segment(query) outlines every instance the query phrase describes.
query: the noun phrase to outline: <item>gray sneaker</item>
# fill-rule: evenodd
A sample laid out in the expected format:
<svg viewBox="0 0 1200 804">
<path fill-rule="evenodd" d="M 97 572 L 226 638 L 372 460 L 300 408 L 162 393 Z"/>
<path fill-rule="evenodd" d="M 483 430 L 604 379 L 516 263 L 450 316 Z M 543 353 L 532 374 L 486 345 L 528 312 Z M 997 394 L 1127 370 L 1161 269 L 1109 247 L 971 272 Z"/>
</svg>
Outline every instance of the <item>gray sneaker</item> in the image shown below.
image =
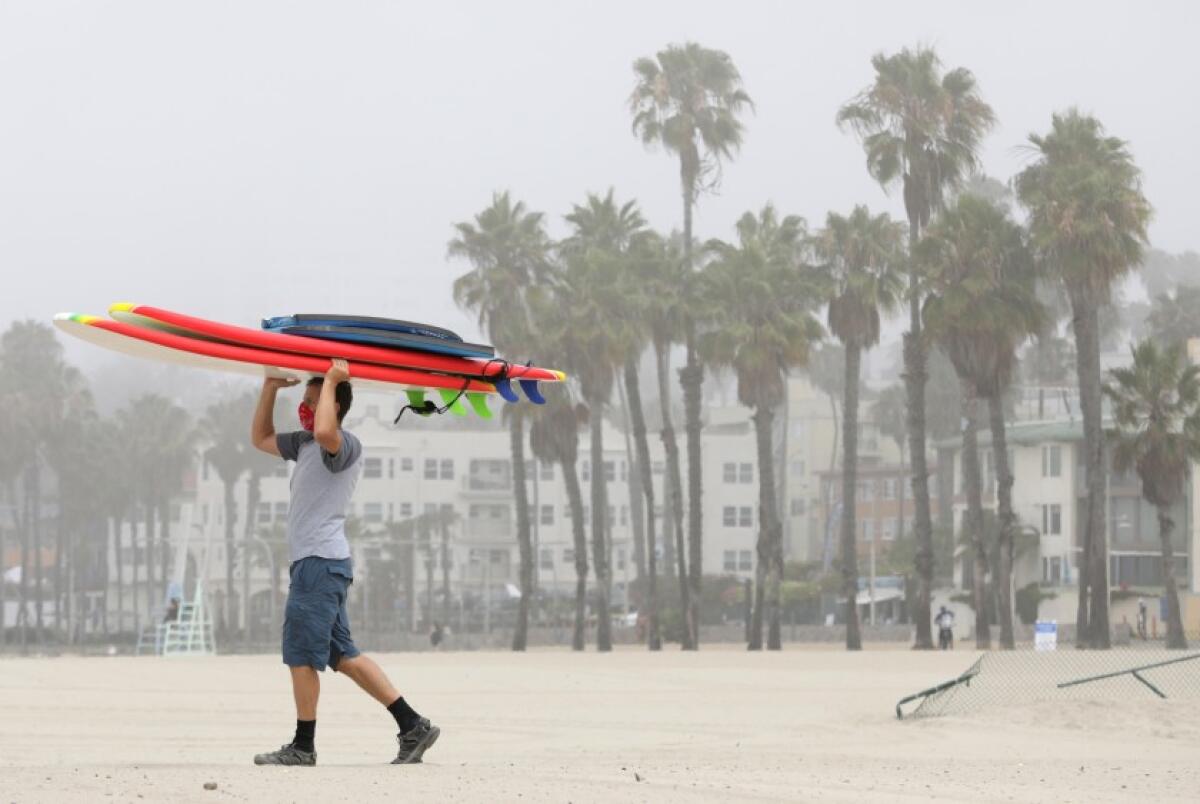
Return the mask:
<svg viewBox="0 0 1200 804">
<path fill-rule="evenodd" d="M 308 766 L 316 766 L 316 751 L 308 752 L 297 748 L 291 744 L 285 744 L 277 751 L 254 755 L 254 765 Z"/>
<path fill-rule="evenodd" d="M 422 757 L 425 751 L 432 747 L 440 735 L 440 729 L 432 724 L 427 718 L 422 718 L 408 731 L 397 735 L 399 746 L 398 754 L 391 764 L 414 764 L 422 762 Z"/>
</svg>

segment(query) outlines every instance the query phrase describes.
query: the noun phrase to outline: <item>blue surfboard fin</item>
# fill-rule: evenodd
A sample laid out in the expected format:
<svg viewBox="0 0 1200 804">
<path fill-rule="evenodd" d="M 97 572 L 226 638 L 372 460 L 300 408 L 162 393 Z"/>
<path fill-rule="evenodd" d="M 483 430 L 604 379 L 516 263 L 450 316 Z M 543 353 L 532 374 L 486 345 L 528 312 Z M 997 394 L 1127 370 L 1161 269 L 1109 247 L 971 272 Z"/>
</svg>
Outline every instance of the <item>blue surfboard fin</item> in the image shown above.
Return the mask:
<svg viewBox="0 0 1200 804">
<path fill-rule="evenodd" d="M 499 379 L 494 381 L 495 388 L 500 395 L 509 403 L 516 403 L 520 401 L 519 397 L 512 387 L 511 382 L 507 379 Z"/>
<path fill-rule="evenodd" d="M 522 390 L 529 401 L 535 404 L 542 405 L 546 403 L 546 400 L 542 394 L 536 380 L 523 379 L 519 379 L 518 382 Z"/>
</svg>

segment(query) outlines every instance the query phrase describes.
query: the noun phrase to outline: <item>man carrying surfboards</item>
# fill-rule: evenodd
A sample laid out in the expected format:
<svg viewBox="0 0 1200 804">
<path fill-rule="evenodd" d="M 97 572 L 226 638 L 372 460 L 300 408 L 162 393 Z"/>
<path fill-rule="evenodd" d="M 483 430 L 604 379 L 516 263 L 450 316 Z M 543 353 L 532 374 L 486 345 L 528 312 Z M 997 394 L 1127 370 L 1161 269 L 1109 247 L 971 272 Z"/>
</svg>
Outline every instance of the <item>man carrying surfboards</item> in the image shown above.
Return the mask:
<svg viewBox="0 0 1200 804">
<path fill-rule="evenodd" d="M 320 684 L 319 672 L 327 666 L 353 680 L 392 714 L 399 729 L 399 751 L 392 764 L 416 764 L 441 733 L 439 729 L 412 709 L 376 663 L 357 649 L 351 636 L 346 605 L 347 593 L 353 578 L 349 547 L 344 528 L 345 514 L 360 472 L 362 446 L 354 435 L 340 427 L 353 402 L 347 361 L 334 359 L 325 376 L 309 379 L 298 412 L 303 430 L 276 434 L 272 416 L 278 389 L 298 384 L 296 379 L 265 378 L 252 425 L 252 442 L 258 449 L 297 463 L 290 482 L 291 495 L 287 524 L 290 576 L 282 643 L 283 662 L 290 668 L 297 718 L 294 740 L 275 751 L 254 756 L 255 765 L 316 765 L 314 740 Z"/>
</svg>

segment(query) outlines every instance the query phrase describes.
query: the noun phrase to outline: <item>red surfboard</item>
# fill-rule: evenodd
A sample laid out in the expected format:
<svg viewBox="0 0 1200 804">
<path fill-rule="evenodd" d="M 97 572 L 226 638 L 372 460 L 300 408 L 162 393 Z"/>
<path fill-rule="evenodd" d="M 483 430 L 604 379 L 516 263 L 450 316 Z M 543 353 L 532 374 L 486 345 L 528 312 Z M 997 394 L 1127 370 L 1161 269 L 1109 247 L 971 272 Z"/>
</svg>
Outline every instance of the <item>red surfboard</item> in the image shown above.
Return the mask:
<svg viewBox="0 0 1200 804">
<path fill-rule="evenodd" d="M 331 358 L 281 352 L 194 338 L 91 316 L 70 316 L 70 320 L 125 337 L 154 344 L 187 353 L 260 366 L 275 367 L 314 374 L 324 374 L 332 364 Z M 490 382 L 417 370 L 360 363 L 348 361 L 352 380 L 356 378 L 411 387 L 459 390 L 491 394 L 497 391 Z"/>
<path fill-rule="evenodd" d="M 467 358 L 410 350 L 334 341 L 255 329 L 217 322 L 145 305 L 118 303 L 109 307 L 110 316 L 125 325 L 164 332 L 187 338 L 226 342 L 233 345 L 328 358 L 340 358 L 357 363 L 367 363 L 482 378 L 507 376 L 512 379 L 552 382 L 562 381 L 566 377 L 562 372 L 537 367 L 508 364 L 504 361 Z"/>
</svg>

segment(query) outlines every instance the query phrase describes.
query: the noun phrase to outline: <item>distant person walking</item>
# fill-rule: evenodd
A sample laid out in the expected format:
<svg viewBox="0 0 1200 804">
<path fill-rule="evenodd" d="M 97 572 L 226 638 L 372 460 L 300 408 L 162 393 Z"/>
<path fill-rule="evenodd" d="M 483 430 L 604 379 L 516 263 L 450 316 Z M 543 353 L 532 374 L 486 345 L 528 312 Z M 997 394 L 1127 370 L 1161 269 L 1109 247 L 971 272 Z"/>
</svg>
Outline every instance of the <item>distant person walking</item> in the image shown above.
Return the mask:
<svg viewBox="0 0 1200 804">
<path fill-rule="evenodd" d="M 1143 599 L 1139 599 L 1137 619 L 1137 633 L 1140 639 L 1144 641 L 1148 639 L 1147 623 L 1148 617 L 1147 602 Z"/>
<path fill-rule="evenodd" d="M 947 607 L 943 605 L 935 617 L 934 622 L 938 630 L 938 637 L 939 649 L 944 650 L 953 650 L 953 636 L 954 614 Z"/>
<path fill-rule="evenodd" d="M 345 599 L 354 576 L 344 525 L 345 513 L 361 470 L 361 444 L 354 435 L 340 427 L 353 402 L 347 362 L 335 359 L 325 376 L 309 379 L 298 413 L 303 430 L 276 435 L 272 416 L 277 391 L 298 381 L 265 378 L 252 426 L 252 442 L 258 449 L 296 463 L 290 484 L 291 496 L 287 523 L 290 575 L 282 642 L 283 661 L 290 669 L 297 716 L 294 740 L 275 751 L 254 756 L 255 765 L 316 765 L 315 732 L 320 676 L 326 666 L 347 676 L 388 709 L 399 728 L 399 750 L 392 764 L 416 764 L 439 737 L 440 730 L 412 709 L 376 663 L 357 649 L 351 635 Z"/>
</svg>

